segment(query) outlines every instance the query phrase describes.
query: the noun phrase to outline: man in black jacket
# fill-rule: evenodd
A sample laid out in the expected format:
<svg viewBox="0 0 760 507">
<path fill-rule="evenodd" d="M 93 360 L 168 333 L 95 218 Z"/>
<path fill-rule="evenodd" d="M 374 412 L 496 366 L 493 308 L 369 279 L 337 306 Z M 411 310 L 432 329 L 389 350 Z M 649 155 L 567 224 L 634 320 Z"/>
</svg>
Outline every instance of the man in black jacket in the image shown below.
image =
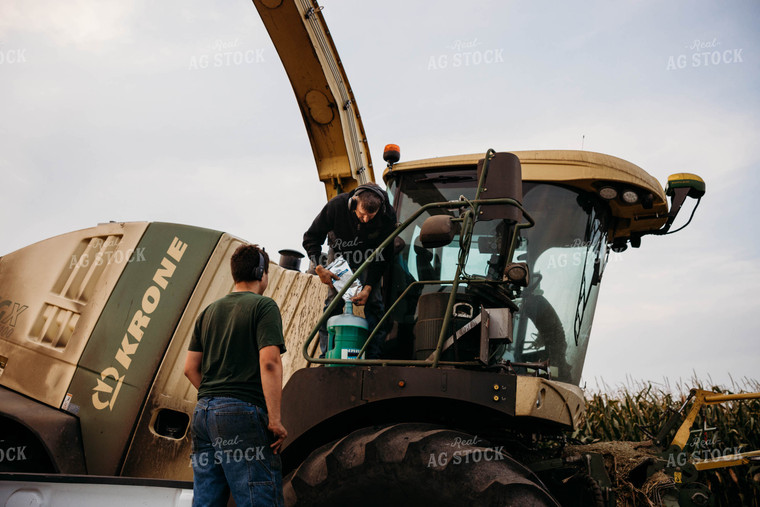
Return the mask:
<svg viewBox="0 0 760 507">
<path fill-rule="evenodd" d="M 325 269 L 322 253 L 322 246 L 326 238 L 336 257 L 341 255 L 355 272 L 358 268 L 396 227 L 396 215 L 388 200 L 386 192 L 373 182 L 358 186 L 354 191 L 337 195 L 326 204 L 304 235 L 303 244 L 309 258 L 315 264 L 315 270 L 321 281 L 330 287 L 325 304 L 325 309 L 337 294 L 331 282 L 339 277 Z M 382 250 L 360 277 L 363 288 L 352 300 L 354 304 L 365 305 L 365 316 L 371 331 L 385 312 L 380 287 L 380 280 L 391 259 L 394 250 L 392 244 Z M 380 330 L 369 345 L 366 352 L 366 358 L 378 358 L 386 333 Z M 326 324 L 319 330 L 321 357 L 327 353 L 327 337 Z M 333 314 L 342 311 L 342 302 Z"/>
</svg>

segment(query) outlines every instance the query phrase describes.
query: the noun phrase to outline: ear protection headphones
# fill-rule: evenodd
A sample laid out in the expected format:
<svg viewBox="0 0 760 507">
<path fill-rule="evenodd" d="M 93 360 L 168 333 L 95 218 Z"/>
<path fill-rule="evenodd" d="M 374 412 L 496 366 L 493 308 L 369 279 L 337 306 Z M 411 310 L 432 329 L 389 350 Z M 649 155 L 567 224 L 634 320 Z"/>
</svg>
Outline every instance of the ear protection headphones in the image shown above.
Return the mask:
<svg viewBox="0 0 760 507">
<path fill-rule="evenodd" d="M 371 191 L 381 198 L 381 205 L 378 211 L 379 214 L 384 214 L 386 207 L 386 195 L 380 188 L 380 187 L 373 183 L 367 183 L 357 187 L 352 197 L 348 201 L 349 211 L 356 211 L 358 201 L 356 196 L 362 192 Z"/>
<path fill-rule="evenodd" d="M 262 280 L 263 276 L 265 272 L 265 259 L 260 249 L 258 252 L 259 256 L 259 264 L 253 269 L 252 276 L 253 280 L 259 281 Z"/>
</svg>

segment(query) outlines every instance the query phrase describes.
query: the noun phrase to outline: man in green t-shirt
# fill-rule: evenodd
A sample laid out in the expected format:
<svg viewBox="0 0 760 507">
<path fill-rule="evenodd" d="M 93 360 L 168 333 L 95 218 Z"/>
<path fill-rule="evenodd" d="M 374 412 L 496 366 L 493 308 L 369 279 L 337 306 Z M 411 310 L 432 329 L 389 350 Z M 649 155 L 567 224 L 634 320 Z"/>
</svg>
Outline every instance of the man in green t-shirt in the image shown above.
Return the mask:
<svg viewBox="0 0 760 507">
<path fill-rule="evenodd" d="M 283 506 L 281 464 L 278 452 L 287 434 L 280 417 L 282 385 L 282 366 L 280 356 L 285 350 L 280 312 L 275 301 L 262 295 L 267 286 L 269 260 L 266 252 L 254 245 L 240 245 L 231 257 L 231 269 L 235 286 L 231 293 L 208 306 L 198 317 L 189 346 L 184 373 L 199 392 L 192 423 L 194 488 L 193 506 L 226 506 L 229 491 L 238 506 Z"/>
</svg>

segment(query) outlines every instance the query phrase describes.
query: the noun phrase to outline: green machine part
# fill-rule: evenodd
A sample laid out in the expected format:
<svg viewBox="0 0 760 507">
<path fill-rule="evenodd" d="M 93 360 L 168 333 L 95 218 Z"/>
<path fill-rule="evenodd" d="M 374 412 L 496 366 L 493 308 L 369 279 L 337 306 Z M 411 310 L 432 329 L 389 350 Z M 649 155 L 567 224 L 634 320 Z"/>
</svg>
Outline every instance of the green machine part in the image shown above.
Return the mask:
<svg viewBox="0 0 760 507">
<path fill-rule="evenodd" d="M 68 390 L 62 408 L 79 416 L 88 474 L 117 475 L 133 430 L 154 377 L 186 305 L 222 233 L 207 229 L 164 223 L 154 223 L 149 226 L 139 244 L 145 261 L 131 263 L 126 267 L 108 301 L 89 339 Z"/>
</svg>

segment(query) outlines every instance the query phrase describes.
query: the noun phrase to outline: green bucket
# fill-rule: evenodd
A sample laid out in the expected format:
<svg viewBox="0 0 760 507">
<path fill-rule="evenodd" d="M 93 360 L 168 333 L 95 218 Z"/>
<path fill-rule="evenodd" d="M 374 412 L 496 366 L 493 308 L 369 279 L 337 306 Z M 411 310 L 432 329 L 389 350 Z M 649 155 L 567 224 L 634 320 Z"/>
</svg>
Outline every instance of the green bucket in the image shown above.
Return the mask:
<svg viewBox="0 0 760 507">
<path fill-rule="evenodd" d="M 327 323 L 328 339 L 328 350 L 326 356 L 329 359 L 356 359 L 368 335 L 368 325 L 366 320 L 353 314 L 353 309 L 351 301 L 345 303 L 344 313 L 330 318 Z M 339 366 L 337 365 L 326 365 L 329 366 Z"/>
</svg>

